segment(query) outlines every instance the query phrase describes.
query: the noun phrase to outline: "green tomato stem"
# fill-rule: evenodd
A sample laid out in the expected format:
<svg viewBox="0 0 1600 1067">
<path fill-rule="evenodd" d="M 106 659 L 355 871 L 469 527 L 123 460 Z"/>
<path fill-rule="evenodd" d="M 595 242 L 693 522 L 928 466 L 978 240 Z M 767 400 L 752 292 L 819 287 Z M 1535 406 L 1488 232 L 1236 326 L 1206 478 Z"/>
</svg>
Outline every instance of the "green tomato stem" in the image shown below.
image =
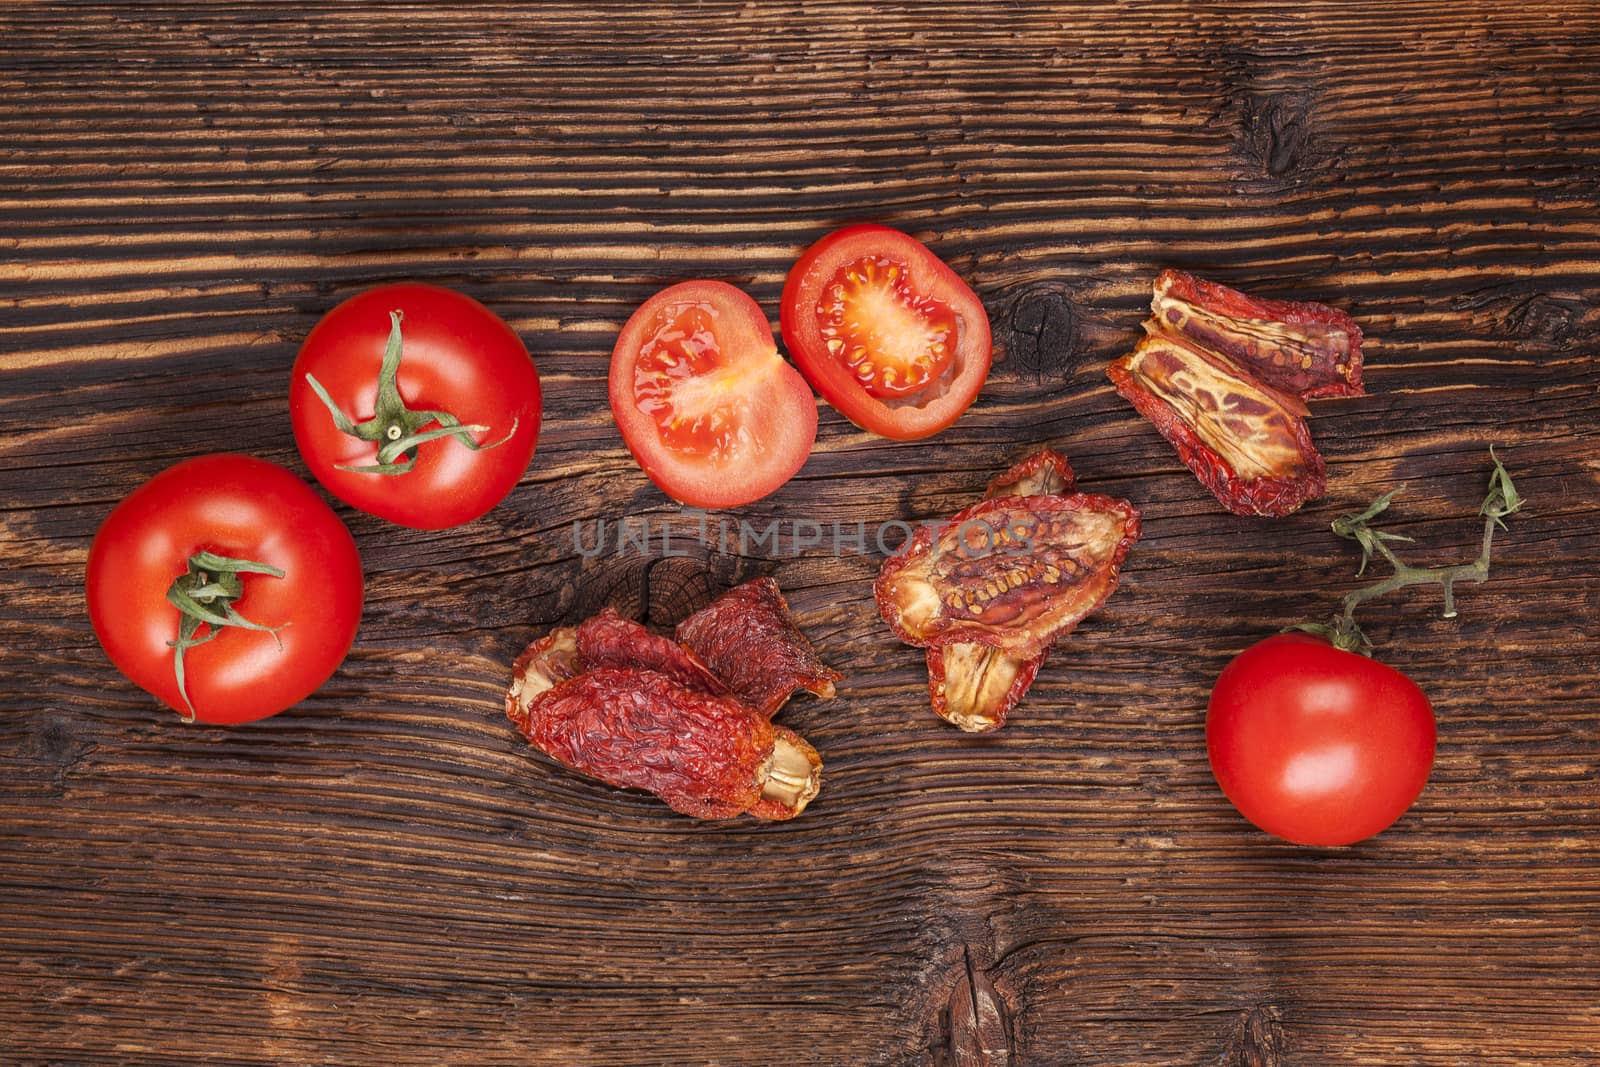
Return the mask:
<svg viewBox="0 0 1600 1067">
<path fill-rule="evenodd" d="M 186 572 L 174 579 L 166 594 L 168 601 L 180 611 L 178 639 L 167 644 L 174 649 L 174 672 L 180 694 L 188 711 L 186 721 L 193 722 L 197 714 L 186 690 L 184 654 L 189 649 L 212 640 L 227 626 L 272 633 L 281 650 L 282 644 L 276 632 L 288 623 L 272 626 L 257 624 L 235 611 L 231 604 L 243 594 L 243 574 L 255 574 L 283 578 L 285 571 L 264 563 L 222 556 L 202 550 L 188 558 Z M 208 627 L 204 633 L 199 633 L 202 626 Z"/>
<path fill-rule="evenodd" d="M 486 433 L 489 427 L 479 424 L 463 425 L 456 417 L 445 411 L 413 411 L 407 407 L 398 389 L 397 378 L 402 353 L 401 310 L 391 310 L 391 328 L 380 370 L 373 418 L 358 423 L 343 411 L 321 383 L 308 372 L 305 377 L 313 391 L 328 410 L 336 429 L 345 434 L 379 446 L 375 465 L 336 465 L 339 470 L 392 476 L 407 473 L 414 468 L 418 445 L 446 437 L 454 437 L 458 442 L 474 451 L 496 447 L 507 442 L 517 432 L 518 420 L 514 419 L 506 435 L 493 443 L 480 444 L 472 435 Z"/>
</svg>

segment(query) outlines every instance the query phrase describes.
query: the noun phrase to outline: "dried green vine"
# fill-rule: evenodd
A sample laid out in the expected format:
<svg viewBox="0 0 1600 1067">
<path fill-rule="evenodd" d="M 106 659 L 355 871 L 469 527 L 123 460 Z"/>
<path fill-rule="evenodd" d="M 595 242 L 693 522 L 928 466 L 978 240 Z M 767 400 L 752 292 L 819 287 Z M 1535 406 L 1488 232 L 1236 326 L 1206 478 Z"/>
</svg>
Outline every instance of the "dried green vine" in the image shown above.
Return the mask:
<svg viewBox="0 0 1600 1067">
<path fill-rule="evenodd" d="M 1389 546 L 1389 542 L 1410 541 L 1414 539 L 1373 527 L 1370 523 L 1385 511 L 1404 485 L 1377 498 L 1365 511 L 1341 516 L 1331 524 L 1335 535 L 1358 542 L 1363 552 L 1358 575 L 1364 574 L 1374 554 L 1382 557 L 1394 571 L 1389 577 L 1351 592 L 1344 600 L 1342 612 L 1327 623 L 1307 623 L 1297 628 L 1321 635 L 1343 650 L 1369 654 L 1373 646 L 1354 619 L 1356 610 L 1366 602 L 1404 587 L 1425 584 L 1439 585 L 1443 592 L 1443 616 L 1450 619 L 1457 615 L 1454 598 L 1454 584 L 1462 580 L 1480 584 L 1488 579 L 1494 531 L 1506 528 L 1503 519 L 1521 509 L 1525 501 L 1516 490 L 1509 474 L 1491 447 L 1490 454 L 1493 465 L 1487 494 L 1479 510 L 1485 521 L 1480 553 L 1473 562 L 1451 566 L 1424 568 L 1408 565 Z"/>
</svg>

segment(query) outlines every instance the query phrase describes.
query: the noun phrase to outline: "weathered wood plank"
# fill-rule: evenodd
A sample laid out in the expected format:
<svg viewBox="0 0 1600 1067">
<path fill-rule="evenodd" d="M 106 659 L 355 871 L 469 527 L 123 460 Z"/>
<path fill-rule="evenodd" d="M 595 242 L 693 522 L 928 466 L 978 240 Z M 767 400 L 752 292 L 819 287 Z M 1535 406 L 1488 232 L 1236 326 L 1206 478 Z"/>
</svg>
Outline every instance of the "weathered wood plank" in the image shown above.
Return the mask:
<svg viewBox="0 0 1600 1067">
<path fill-rule="evenodd" d="M 1600 6 L 1593 3 L 1017 3 L 987 11 L 956 3 L 226 5 L 98 2 L 0 7 L 0 824 L 0 1057 L 21 1064 L 1010 1064 L 1595 1064 L 1600 1035 L 1600 847 L 1593 784 L 1600 733 L 1600 461 Z M 755 525 L 886 521 L 947 515 L 1037 441 L 1067 450 L 1086 487 L 1135 499 L 1147 529 L 1115 598 L 1056 652 L 1004 733 L 958 736 L 926 710 L 921 656 L 888 636 L 866 594 L 878 555 L 689 547 L 687 558 L 581 557 L 572 524 L 641 516 L 695 529 L 635 468 L 605 409 L 605 361 L 619 323 L 651 291 L 689 275 L 734 280 L 771 310 L 796 251 L 835 224 L 867 216 L 920 234 L 974 283 L 1004 348 L 983 398 L 933 444 L 881 442 L 823 408 L 816 453 L 793 483 L 739 514 Z M 458 286 L 506 315 L 536 354 L 547 415 L 534 465 L 504 506 L 459 530 L 413 535 L 342 507 L 369 571 L 368 606 L 354 653 L 332 681 L 294 713 L 239 730 L 184 729 L 116 674 L 93 641 L 79 592 L 89 541 L 109 506 L 148 475 L 203 448 L 252 451 L 299 471 L 283 391 L 298 341 L 341 295 L 401 277 Z M 824 794 L 795 824 L 701 824 L 558 770 L 515 737 L 498 710 L 511 659 L 530 637 L 608 604 L 666 626 L 732 582 L 774 573 L 826 659 L 847 673 L 837 702 L 800 701 L 784 713 L 828 761 Z M 1355 554 L 1326 523 L 1403 480 L 1394 523 L 1425 557 L 1471 556 L 1490 443 L 1532 503 L 1501 542 L 1489 586 L 1460 590 L 1462 618 L 1446 622 L 1423 600 L 1372 604 L 1369 631 L 1436 702 L 1440 753 L 1428 791 L 1394 831 L 1350 851 L 1293 849 L 1248 831 L 1211 782 L 1202 744 L 1205 693 L 1231 654 L 1272 629 L 1327 612 L 1354 583 Z M 1225 516 L 1102 375 L 1137 333 L 1152 276 L 1177 265 L 1268 295 L 1338 303 L 1369 332 L 1368 398 L 1317 403 L 1312 426 L 1329 463 L 1329 498 L 1277 523 Z"/>
</svg>

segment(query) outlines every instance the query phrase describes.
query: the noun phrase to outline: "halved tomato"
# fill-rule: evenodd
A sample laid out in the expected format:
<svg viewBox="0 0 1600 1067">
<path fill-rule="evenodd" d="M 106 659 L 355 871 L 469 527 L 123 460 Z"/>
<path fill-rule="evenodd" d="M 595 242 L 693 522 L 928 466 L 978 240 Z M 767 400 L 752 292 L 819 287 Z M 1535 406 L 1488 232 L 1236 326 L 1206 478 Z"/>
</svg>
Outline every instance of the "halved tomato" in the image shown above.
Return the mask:
<svg viewBox="0 0 1600 1067">
<path fill-rule="evenodd" d="M 769 323 L 757 303 L 742 291 L 719 281 L 695 280 L 671 286 L 647 300 L 627 321 L 614 347 L 609 374 L 610 405 L 625 441 L 642 469 L 660 489 L 684 504 L 705 508 L 735 507 L 759 499 L 781 486 L 802 467 L 816 438 L 817 402 L 803 377 L 778 354 Z"/>
<path fill-rule="evenodd" d="M 836 231 L 811 246 L 788 274 L 781 302 L 781 327 L 786 347 L 803 373 L 829 403 L 861 428 L 890 438 L 913 439 L 929 436 L 950 425 L 977 398 L 992 362 L 989 320 L 977 295 L 944 263 L 913 237 L 881 225 L 859 224 Z"/>
</svg>

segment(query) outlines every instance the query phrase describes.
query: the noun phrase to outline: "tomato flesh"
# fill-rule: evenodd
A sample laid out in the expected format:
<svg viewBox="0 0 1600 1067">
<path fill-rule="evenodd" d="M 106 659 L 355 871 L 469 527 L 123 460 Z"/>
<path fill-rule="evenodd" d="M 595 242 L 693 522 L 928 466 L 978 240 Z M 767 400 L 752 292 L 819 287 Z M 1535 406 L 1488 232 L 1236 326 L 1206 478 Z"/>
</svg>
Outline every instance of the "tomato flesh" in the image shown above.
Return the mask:
<svg viewBox="0 0 1600 1067">
<path fill-rule="evenodd" d="M 1306 634 L 1282 634 L 1263 640 L 1237 656 L 1217 679 L 1208 708 L 1206 728 L 1209 759 L 1219 785 L 1240 813 L 1261 829 L 1294 843 L 1332 846 L 1352 844 L 1380 832 L 1397 820 L 1420 795 L 1431 770 L 1437 738 L 1433 709 L 1419 687 L 1399 671 Z"/>
<path fill-rule="evenodd" d="M 654 327 L 641 347 L 634 368 L 634 404 L 655 420 L 661 443 L 675 451 L 726 463 L 750 439 L 746 424 L 750 398 L 740 385 L 746 371 L 738 357 L 724 352 L 715 333 L 717 310 L 704 300 L 662 307 L 656 314 Z"/>
<path fill-rule="evenodd" d="M 705 280 L 680 283 L 649 298 L 628 320 L 614 345 L 609 380 L 611 407 L 625 441 L 644 472 L 667 494 L 682 503 L 705 508 L 737 507 L 769 494 L 793 476 L 809 455 L 816 431 L 816 402 L 804 379 L 779 356 L 766 316 L 750 297 L 726 283 Z"/>
<path fill-rule="evenodd" d="M 910 272 L 903 262 L 881 255 L 867 255 L 837 269 L 816 306 L 819 332 L 830 355 L 844 363 L 868 394 L 881 398 L 895 398 L 920 391 L 945 373 L 952 363 L 957 340 L 956 314 L 945 302 L 912 289 Z"/>
</svg>

